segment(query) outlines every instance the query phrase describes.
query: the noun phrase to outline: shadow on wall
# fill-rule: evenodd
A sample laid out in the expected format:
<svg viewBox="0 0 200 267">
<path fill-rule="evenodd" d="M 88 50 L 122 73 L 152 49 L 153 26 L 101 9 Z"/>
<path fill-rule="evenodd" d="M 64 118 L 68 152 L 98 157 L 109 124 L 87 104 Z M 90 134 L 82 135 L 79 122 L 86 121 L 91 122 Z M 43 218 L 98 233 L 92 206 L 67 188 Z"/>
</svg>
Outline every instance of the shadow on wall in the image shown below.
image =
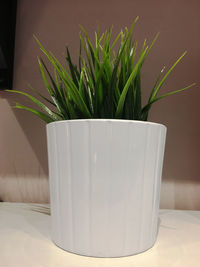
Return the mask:
<svg viewBox="0 0 200 267">
<path fill-rule="evenodd" d="M 39 119 L 29 112 L 17 109 L 14 108 L 16 102 L 19 102 L 30 107 L 33 107 L 32 103 L 28 102 L 21 96 L 17 94 L 5 92 L 0 92 L 0 100 L 4 109 L 4 123 L 2 131 L 6 130 L 4 134 L 6 146 L 7 153 L 9 149 L 14 153 L 16 153 L 16 156 L 22 159 L 24 155 L 24 160 L 29 157 L 27 152 L 32 151 L 39 163 L 41 173 L 47 175 L 48 173 L 47 159 L 46 136 L 46 126 L 44 122 Z M 15 140 L 16 144 L 16 147 L 11 146 Z M 24 169 L 25 164 L 22 161 L 21 163 Z M 35 168 L 34 171 L 28 174 L 35 174 Z M 27 148 L 26 145 L 30 145 L 30 148 Z M 12 138 L 12 140 L 8 141 Z M 25 144 L 22 143 L 25 142 Z M 19 150 L 17 148 L 18 146 Z"/>
<path fill-rule="evenodd" d="M 31 49 L 34 54 L 32 47 L 38 49 L 37 50 L 36 54 L 40 52 L 37 46 L 34 42 L 33 36 L 34 30 L 40 28 L 40 23 L 43 12 L 47 6 L 47 3 L 39 1 L 35 1 L 31 8 L 34 13 L 34 17 L 27 14 L 28 10 L 26 5 L 24 5 L 23 1 L 18 1 L 16 30 L 15 51 L 14 69 L 14 73 L 13 90 L 19 90 L 26 91 L 28 88 L 28 80 L 34 80 L 33 74 L 39 76 L 39 70 L 35 72 L 35 68 L 38 68 L 36 56 L 30 55 L 30 59 L 27 55 L 30 54 Z M 19 126 L 19 130 L 23 131 L 24 138 L 26 138 L 28 144 L 30 144 L 32 152 L 34 153 L 39 163 L 41 173 L 47 175 L 48 173 L 47 158 L 46 141 L 45 124 L 29 112 L 25 112 L 17 109 L 9 108 L 14 106 L 16 102 L 20 102 L 30 107 L 32 106 L 32 103 L 25 98 L 19 95 L 5 92 L 0 92 L 0 97 L 2 101 L 2 99 L 7 100 L 7 106 L 5 101 L 4 105 L 7 110 L 6 112 L 6 116 L 9 115 L 8 112 L 12 112 L 16 119 L 16 122 Z M 20 157 L 24 152 L 28 158 L 28 154 L 26 150 L 25 151 L 23 145 L 22 148 L 18 151 L 20 155 L 17 155 Z M 33 68 L 31 71 L 30 63 L 25 62 L 30 60 L 34 61 Z M 15 129 L 11 128 L 7 131 L 12 130 L 13 138 L 15 138 Z M 32 172 L 30 168 L 30 175 L 35 175 L 35 170 Z M 28 26 L 26 28 L 24 25 L 25 21 Z M 27 69 L 29 76 L 24 71 Z M 31 75 L 31 79 L 27 78 Z M 9 116 L 14 119 L 12 115 Z M 41 84 L 42 79 L 40 79 Z"/>
<path fill-rule="evenodd" d="M 47 202 L 49 201 L 48 182 L 48 171 L 47 156 L 46 139 L 45 124 L 33 115 L 30 113 L 11 108 L 16 101 L 26 104 L 22 98 L 17 95 L 5 92 L 0 93 L 1 112 L 0 119 L 1 117 L 0 126 L 1 124 L 0 139 L 0 198 L 4 201 Z M 30 102 L 26 105 L 31 107 Z"/>
<path fill-rule="evenodd" d="M 30 101 L 26 103 L 26 99 L 19 95 L 1 91 L 0 96 L 0 169 L 0 200 L 7 201 L 49 202 L 48 181 L 48 172 L 46 140 L 45 124 L 29 112 L 26 112 L 12 108 L 17 101 L 31 107 Z M 27 14 L 27 7 L 22 1 L 18 1 L 15 49 L 14 74 L 13 89 L 25 91 L 28 86 L 28 81 L 38 78 L 34 77 L 34 73 L 40 74 L 33 69 L 39 66 L 30 63 L 31 60 L 37 61 L 30 52 L 34 50 L 33 34 L 40 26 L 40 22 L 43 12 L 46 7 L 46 2 L 36 1 L 31 8 L 34 13 L 34 17 Z"/>
</svg>

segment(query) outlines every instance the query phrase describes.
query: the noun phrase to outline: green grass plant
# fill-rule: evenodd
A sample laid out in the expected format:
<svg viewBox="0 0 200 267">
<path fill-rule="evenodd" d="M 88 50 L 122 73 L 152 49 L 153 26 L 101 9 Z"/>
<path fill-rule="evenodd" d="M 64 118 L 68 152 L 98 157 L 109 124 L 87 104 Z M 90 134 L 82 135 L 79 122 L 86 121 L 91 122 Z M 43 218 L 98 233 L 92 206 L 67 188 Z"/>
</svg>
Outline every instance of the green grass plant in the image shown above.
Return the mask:
<svg viewBox="0 0 200 267">
<path fill-rule="evenodd" d="M 25 92 L 12 90 L 9 91 L 24 95 L 32 101 L 37 107 L 36 109 L 27 107 L 18 103 L 15 107 L 29 111 L 39 117 L 47 123 L 60 120 L 85 119 L 93 119 L 97 118 L 108 119 L 115 119 L 138 120 L 144 121 L 148 120 L 148 115 L 153 103 L 165 97 L 186 90 L 195 84 L 191 84 L 180 89 L 159 95 L 160 90 L 170 73 L 186 54 L 186 51 L 180 56 L 166 73 L 162 70 L 159 74 L 150 93 L 147 103 L 142 106 L 141 72 L 143 65 L 159 34 L 157 34 L 149 46 L 145 39 L 142 46 L 139 50 L 137 44 L 133 37 L 133 30 L 138 18 L 137 17 L 129 29 L 121 30 L 114 40 L 112 38 L 112 27 L 101 34 L 98 29 L 95 33 L 95 42 L 93 44 L 86 30 L 82 26 L 80 36 L 80 47 L 79 51 L 78 64 L 74 64 L 68 47 L 66 47 L 66 60 L 67 66 L 63 66 L 51 52 L 48 52 L 36 37 L 35 38 L 41 50 L 52 67 L 50 71 L 45 62 L 40 57 L 38 60 L 40 72 L 45 86 L 49 94 L 49 98 L 43 95 L 37 90 L 30 86 L 30 89 L 37 94 L 37 98 Z"/>
</svg>

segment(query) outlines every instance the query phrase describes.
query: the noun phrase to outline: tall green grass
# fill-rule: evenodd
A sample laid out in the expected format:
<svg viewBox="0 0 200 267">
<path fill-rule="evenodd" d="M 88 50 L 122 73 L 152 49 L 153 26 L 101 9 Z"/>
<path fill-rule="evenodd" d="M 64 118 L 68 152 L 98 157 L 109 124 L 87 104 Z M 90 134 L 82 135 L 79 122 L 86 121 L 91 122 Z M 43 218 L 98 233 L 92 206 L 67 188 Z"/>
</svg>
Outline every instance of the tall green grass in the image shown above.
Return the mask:
<svg viewBox="0 0 200 267">
<path fill-rule="evenodd" d="M 37 98 L 27 93 L 19 91 L 11 91 L 25 96 L 31 100 L 39 109 L 29 108 L 17 103 L 15 107 L 21 109 L 27 110 L 35 114 L 47 123 L 60 120 L 105 118 L 114 119 L 140 120 L 145 121 L 148 119 L 148 115 L 153 103 L 165 97 L 186 90 L 195 84 L 191 84 L 183 88 L 162 95 L 158 95 L 159 92 L 166 79 L 181 59 L 185 56 L 186 52 L 182 54 L 165 74 L 163 70 L 159 73 L 151 92 L 147 103 L 143 107 L 142 105 L 141 72 L 143 65 L 159 34 L 156 35 L 152 42 L 148 45 L 145 39 L 142 46 L 139 50 L 137 44 L 133 37 L 133 30 L 138 18 L 137 17 L 129 29 L 121 30 L 113 41 L 112 34 L 112 27 L 101 34 L 98 29 L 95 33 L 95 41 L 93 44 L 85 28 L 81 27 L 79 57 L 78 64 L 73 63 L 68 47 L 66 47 L 66 59 L 67 67 L 63 66 L 53 54 L 47 51 L 36 37 L 35 38 L 44 55 L 52 67 L 52 71 L 50 71 L 44 61 L 40 57 L 38 60 L 40 72 L 45 86 L 49 94 L 49 98 L 47 98 L 35 89 L 30 87 L 38 96 Z"/>
</svg>

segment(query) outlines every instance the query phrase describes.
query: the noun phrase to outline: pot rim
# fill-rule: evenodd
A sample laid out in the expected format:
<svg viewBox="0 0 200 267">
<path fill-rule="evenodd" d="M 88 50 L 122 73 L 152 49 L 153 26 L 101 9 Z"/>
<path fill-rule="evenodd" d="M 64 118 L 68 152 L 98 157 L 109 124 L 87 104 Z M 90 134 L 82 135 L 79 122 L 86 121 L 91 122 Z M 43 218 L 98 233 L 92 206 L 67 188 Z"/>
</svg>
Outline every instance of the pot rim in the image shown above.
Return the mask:
<svg viewBox="0 0 200 267">
<path fill-rule="evenodd" d="M 63 120 L 51 122 L 46 125 L 46 127 L 50 127 L 48 126 L 62 123 L 70 123 L 85 122 L 116 122 L 131 123 L 138 124 L 151 125 L 155 125 L 164 127 L 166 130 L 167 128 L 164 124 L 153 122 L 147 121 L 133 120 L 117 119 L 74 119 L 72 120 Z"/>
</svg>

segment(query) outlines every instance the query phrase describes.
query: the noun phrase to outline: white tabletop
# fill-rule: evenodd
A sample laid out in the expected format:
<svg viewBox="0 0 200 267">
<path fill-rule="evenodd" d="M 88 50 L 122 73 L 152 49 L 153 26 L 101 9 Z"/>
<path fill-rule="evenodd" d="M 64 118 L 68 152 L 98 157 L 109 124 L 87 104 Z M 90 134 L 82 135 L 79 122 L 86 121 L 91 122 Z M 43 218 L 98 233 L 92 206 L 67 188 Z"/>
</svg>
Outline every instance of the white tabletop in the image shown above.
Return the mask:
<svg viewBox="0 0 200 267">
<path fill-rule="evenodd" d="M 7 203 L 0 203 L 0 267 L 180 267 L 200 267 L 200 211 L 161 210 L 159 215 L 160 221 L 160 227 L 157 242 L 153 248 L 143 253 L 133 256 L 118 258 L 95 258 L 76 255 L 65 251 L 57 247 L 50 239 L 50 224 L 49 205 L 33 204 Z"/>
</svg>

